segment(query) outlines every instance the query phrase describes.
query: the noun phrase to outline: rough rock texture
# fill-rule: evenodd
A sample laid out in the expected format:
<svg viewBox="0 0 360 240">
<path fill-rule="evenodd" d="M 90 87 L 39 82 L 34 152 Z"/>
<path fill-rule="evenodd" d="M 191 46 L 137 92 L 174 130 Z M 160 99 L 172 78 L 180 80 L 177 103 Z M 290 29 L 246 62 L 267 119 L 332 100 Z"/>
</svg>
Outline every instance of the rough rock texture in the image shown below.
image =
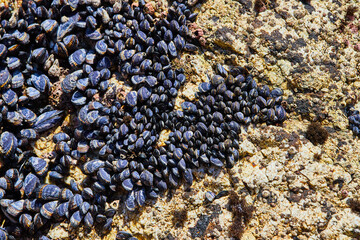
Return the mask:
<svg viewBox="0 0 360 240">
<path fill-rule="evenodd" d="M 229 234 L 229 227 L 232 223 L 233 217 L 228 205 L 227 191 L 234 191 L 244 198 L 248 204 L 255 207 L 254 215 L 241 239 L 360 239 L 360 215 L 352 211 L 347 204 L 349 198 L 359 197 L 360 173 L 359 169 L 360 139 L 354 137 L 348 128 L 348 121 L 343 109 L 347 103 L 356 103 L 359 96 L 360 80 L 360 42 L 359 38 L 360 20 L 359 11 L 352 14 L 349 8 L 355 6 L 357 1 L 334 0 L 330 1 L 264 0 L 209 0 L 193 5 L 199 14 L 193 31 L 203 36 L 199 41 L 205 46 L 196 54 L 185 54 L 173 64 L 185 69 L 189 80 L 180 92 L 177 107 L 185 100 L 193 100 L 196 88 L 199 83 L 207 80 L 207 75 L 211 76 L 216 63 L 245 66 L 260 84 L 268 84 L 271 88 L 280 87 L 284 89 L 287 104 L 288 118 L 282 126 L 269 126 L 265 124 L 244 128 L 241 135 L 241 147 L 242 159 L 231 169 L 202 169 L 195 174 L 194 184 L 165 193 L 161 198 L 132 213 L 125 210 L 121 199 L 110 204 L 119 210 L 114 220 L 112 231 L 103 237 L 100 233 L 101 226 L 89 232 L 84 229 L 70 231 L 67 222 L 53 226 L 47 236 L 57 239 L 114 239 L 118 229 L 130 232 L 140 239 L 237 239 Z M 324 144 L 315 146 L 305 136 L 307 126 L 313 121 L 319 121 L 329 133 L 329 138 Z M 181 227 L 173 224 L 173 210 L 187 209 L 187 219 Z M 149 7 L 159 15 L 167 6 L 166 1 L 153 1 Z M 207 190 L 221 195 L 211 203 L 206 202 L 204 197 Z M 35 143 L 40 152 L 43 148 L 42 144 L 52 145 L 50 136 Z M 76 180 L 81 179 L 78 169 L 73 170 Z"/>
</svg>

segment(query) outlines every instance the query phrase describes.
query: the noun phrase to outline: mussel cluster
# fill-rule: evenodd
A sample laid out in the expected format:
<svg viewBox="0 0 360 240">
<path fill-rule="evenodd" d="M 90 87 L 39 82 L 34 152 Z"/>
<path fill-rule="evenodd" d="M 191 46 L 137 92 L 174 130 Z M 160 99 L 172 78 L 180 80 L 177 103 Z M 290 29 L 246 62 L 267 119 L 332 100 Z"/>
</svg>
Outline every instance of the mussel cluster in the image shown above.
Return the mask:
<svg viewBox="0 0 360 240">
<path fill-rule="evenodd" d="M 110 230 L 116 210 L 105 204 L 123 197 L 126 208 L 131 211 L 144 205 L 147 199 L 156 199 L 160 193 L 179 186 L 182 182 L 189 185 L 193 183 L 193 171 L 202 166 L 230 167 L 240 158 L 238 150 L 241 126 L 259 122 L 280 123 L 286 119 L 285 109 L 281 106 L 283 91 L 279 89 L 270 90 L 267 86 L 258 86 L 251 76 L 242 68 L 234 67 L 227 70 L 218 63 L 215 74 L 209 82 L 200 84 L 196 102 L 183 102 L 181 111 L 174 111 L 175 102 L 179 89 L 186 81 L 183 69 L 175 69 L 170 61 L 180 56 L 182 51 L 194 51 L 198 49 L 190 37 L 188 24 L 195 20 L 197 14 L 191 12 L 186 0 L 173 1 L 162 19 L 154 18 L 145 1 L 109 0 L 105 1 L 87 0 L 24 0 L 20 9 L 15 14 L 6 9 L 1 12 L 0 33 L 0 123 L 1 127 L 0 146 L 1 163 L 0 174 L 0 205 L 5 221 L 4 228 L 0 228 L 0 239 L 11 237 L 35 236 L 40 237 L 42 230 L 53 223 L 68 220 L 71 227 L 75 228 L 82 224 L 89 229 L 98 226 L 104 232 Z M 34 150 L 34 143 L 39 137 L 48 135 L 69 113 L 74 117 L 69 126 L 63 126 L 62 131 L 53 135 L 55 150 L 46 156 L 38 156 Z M 57 85 L 67 101 L 62 107 L 50 101 L 49 97 L 56 89 Z M 69 171 L 77 165 L 87 177 L 80 184 L 71 178 Z M 118 94 L 117 83 L 128 85 L 132 88 L 122 99 Z M 162 130 L 170 130 L 169 138 L 160 146 L 159 140 Z"/>
<path fill-rule="evenodd" d="M 239 136 L 242 125 L 249 125 L 250 123 L 267 122 L 270 124 L 280 123 L 284 121 L 286 117 L 286 112 L 281 104 L 283 100 L 283 91 L 279 87 L 271 91 L 268 86 L 257 86 L 251 75 L 244 76 L 244 70 L 241 68 L 232 68 L 229 74 L 219 63 L 216 68 L 219 75 L 214 75 L 210 82 L 204 82 L 200 84 L 197 94 L 197 101 L 193 102 L 186 102 L 182 103 L 182 107 L 183 111 L 172 112 L 169 118 L 173 119 L 168 127 L 171 131 L 166 147 L 162 147 L 154 151 L 161 152 L 158 161 L 161 166 L 165 167 L 166 172 L 170 171 L 168 181 L 173 188 L 179 186 L 179 180 L 182 174 L 187 183 L 192 184 L 192 174 L 191 169 L 195 169 L 202 165 L 212 165 L 219 167 L 232 167 L 240 157 L 239 148 Z M 166 186 L 165 181 L 162 186 Z M 167 168 L 173 166 L 170 170 Z"/>
<path fill-rule="evenodd" d="M 348 115 L 349 125 L 350 130 L 352 130 L 355 136 L 359 136 L 360 138 L 360 114 L 359 110 L 355 110 L 354 107 L 351 107 L 346 111 Z"/>
</svg>

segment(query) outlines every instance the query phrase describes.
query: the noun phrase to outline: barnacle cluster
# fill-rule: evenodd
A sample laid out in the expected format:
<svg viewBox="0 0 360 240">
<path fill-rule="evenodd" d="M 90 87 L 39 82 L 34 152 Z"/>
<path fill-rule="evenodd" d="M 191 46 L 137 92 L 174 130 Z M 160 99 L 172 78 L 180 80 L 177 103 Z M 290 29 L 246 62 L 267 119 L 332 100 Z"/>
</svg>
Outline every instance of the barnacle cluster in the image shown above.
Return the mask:
<svg viewBox="0 0 360 240">
<path fill-rule="evenodd" d="M 238 149 L 241 126 L 259 122 L 282 123 L 287 116 L 282 105 L 283 90 L 277 88 L 271 91 L 268 86 L 258 86 L 254 79 L 241 67 L 225 67 L 219 64 L 215 67 L 216 73 L 208 82 L 200 83 L 195 102 L 183 102 L 181 110 L 174 110 L 175 102 L 179 89 L 186 81 L 184 70 L 174 68 L 170 60 L 181 56 L 182 51 L 198 51 L 197 43 L 191 40 L 187 25 L 196 19 L 196 14 L 191 11 L 186 0 L 173 1 L 164 17 L 157 18 L 149 12 L 145 1 L 109 0 L 105 1 L 75 0 L 26 0 L 15 14 L 6 9 L 1 11 L 0 34 L 0 124 L 1 128 L 0 145 L 1 164 L 0 173 L 0 196 L 1 216 L 6 220 L 0 231 L 0 238 L 30 236 L 41 237 L 45 228 L 53 223 L 67 220 L 72 228 L 76 228 L 81 224 L 88 228 L 101 224 L 103 232 L 110 230 L 116 209 L 104 207 L 112 199 L 124 196 L 126 208 L 131 211 L 144 205 L 149 198 L 156 199 L 162 191 L 178 187 L 183 183 L 191 185 L 193 181 L 193 174 L 200 166 L 231 167 L 240 157 Z M 42 136 L 46 136 L 59 125 L 67 114 L 71 114 L 73 121 L 52 137 L 56 149 L 45 157 L 36 155 L 33 143 Z M 70 169 L 77 165 L 88 178 L 78 184 L 72 179 L 69 184 L 64 179 L 70 177 Z M 162 146 L 158 144 L 161 131 L 170 130 L 169 137 Z M 125 97 L 117 93 L 119 83 L 130 86 L 132 90 L 124 93 Z M 56 101 L 50 101 L 50 96 L 59 90 L 64 97 Z"/>
</svg>

